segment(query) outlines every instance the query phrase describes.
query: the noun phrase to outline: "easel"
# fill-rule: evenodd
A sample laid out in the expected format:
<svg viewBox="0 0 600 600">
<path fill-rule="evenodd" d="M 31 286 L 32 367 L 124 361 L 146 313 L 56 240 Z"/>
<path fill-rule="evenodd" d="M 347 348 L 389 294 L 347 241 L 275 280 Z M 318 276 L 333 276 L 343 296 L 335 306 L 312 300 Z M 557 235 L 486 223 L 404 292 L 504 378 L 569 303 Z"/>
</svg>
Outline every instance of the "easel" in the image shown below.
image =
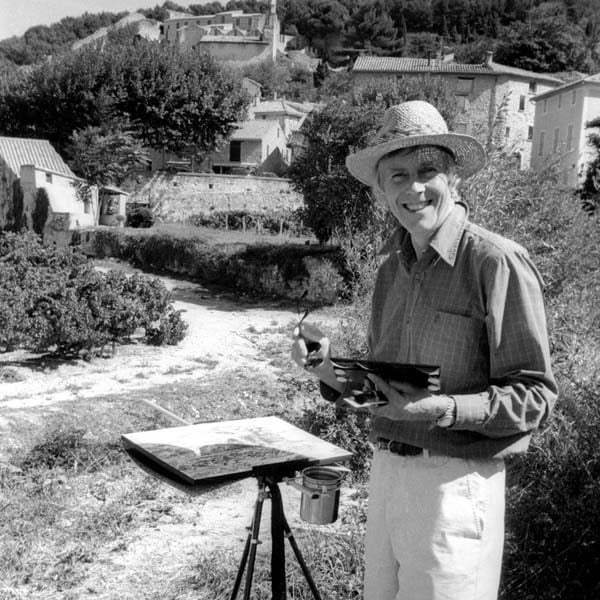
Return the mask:
<svg viewBox="0 0 600 600">
<path fill-rule="evenodd" d="M 246 575 L 243 600 L 249 600 L 253 577 L 257 547 L 259 543 L 259 534 L 263 503 L 266 498 L 271 498 L 271 537 L 272 541 L 271 562 L 272 600 L 285 600 L 287 590 L 286 581 L 284 536 L 288 539 L 297 560 L 315 600 L 322 600 L 306 563 L 295 540 L 285 517 L 279 484 L 285 475 L 275 470 L 269 473 L 255 473 L 258 483 L 258 494 L 251 524 L 231 596 L 230 600 L 236 599 L 246 570 Z"/>
<path fill-rule="evenodd" d="M 317 588 L 293 536 L 284 513 L 279 483 L 288 478 L 293 479 L 295 473 L 309 466 L 328 465 L 349 459 L 352 455 L 347 451 L 295 427 L 276 417 L 262 417 L 251 419 L 189 425 L 182 427 L 121 435 L 124 448 L 135 463 L 151 475 L 189 494 L 201 494 L 211 487 L 251 476 L 257 478 L 258 490 L 252 520 L 230 599 L 236 599 L 246 573 L 243 600 L 250 600 L 263 505 L 266 498 L 271 500 L 271 533 L 272 547 L 271 562 L 272 600 L 286 600 L 285 539 L 287 537 L 315 600 L 322 600 Z"/>
</svg>

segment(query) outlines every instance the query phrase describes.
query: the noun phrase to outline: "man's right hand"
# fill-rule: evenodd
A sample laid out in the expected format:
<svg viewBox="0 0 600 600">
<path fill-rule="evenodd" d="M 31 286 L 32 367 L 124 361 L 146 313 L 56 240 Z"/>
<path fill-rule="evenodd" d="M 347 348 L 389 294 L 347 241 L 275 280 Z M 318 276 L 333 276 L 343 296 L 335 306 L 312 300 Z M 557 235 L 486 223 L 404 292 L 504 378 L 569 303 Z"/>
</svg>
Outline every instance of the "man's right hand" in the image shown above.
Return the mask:
<svg viewBox="0 0 600 600">
<path fill-rule="evenodd" d="M 330 356 L 330 341 L 328 337 L 315 326 L 308 323 L 303 322 L 295 328 L 293 333 L 294 337 L 292 348 L 292 358 L 299 366 L 313 374 L 329 386 L 341 392 L 345 389 L 345 384 L 337 379 Z"/>
</svg>

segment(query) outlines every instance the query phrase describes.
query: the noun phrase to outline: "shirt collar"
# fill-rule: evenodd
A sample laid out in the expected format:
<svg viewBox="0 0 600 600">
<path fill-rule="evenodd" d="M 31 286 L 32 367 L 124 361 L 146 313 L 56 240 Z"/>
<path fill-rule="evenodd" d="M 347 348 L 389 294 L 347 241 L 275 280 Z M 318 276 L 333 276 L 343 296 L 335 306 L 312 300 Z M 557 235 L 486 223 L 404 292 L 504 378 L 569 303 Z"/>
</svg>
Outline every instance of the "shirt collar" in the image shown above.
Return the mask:
<svg viewBox="0 0 600 600">
<path fill-rule="evenodd" d="M 451 266 L 455 264 L 459 245 L 467 222 L 468 214 L 468 209 L 467 205 L 461 202 L 457 202 L 453 209 L 433 236 L 430 241 L 429 246 L 434 249 L 441 258 Z M 380 251 L 380 254 L 390 254 L 393 252 L 399 252 L 407 256 L 414 253 L 408 231 L 400 225 L 385 243 Z"/>
</svg>

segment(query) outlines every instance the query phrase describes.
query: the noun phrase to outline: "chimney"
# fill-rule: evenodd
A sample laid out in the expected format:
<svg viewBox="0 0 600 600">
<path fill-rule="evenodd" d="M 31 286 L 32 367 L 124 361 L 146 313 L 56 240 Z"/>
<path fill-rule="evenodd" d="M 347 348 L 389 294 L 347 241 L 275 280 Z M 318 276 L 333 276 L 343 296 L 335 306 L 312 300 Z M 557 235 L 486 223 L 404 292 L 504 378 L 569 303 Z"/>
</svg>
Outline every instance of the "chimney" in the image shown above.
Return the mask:
<svg viewBox="0 0 600 600">
<path fill-rule="evenodd" d="M 485 63 L 486 65 L 490 65 L 492 63 L 493 59 L 493 51 L 486 51 L 486 58 Z"/>
</svg>

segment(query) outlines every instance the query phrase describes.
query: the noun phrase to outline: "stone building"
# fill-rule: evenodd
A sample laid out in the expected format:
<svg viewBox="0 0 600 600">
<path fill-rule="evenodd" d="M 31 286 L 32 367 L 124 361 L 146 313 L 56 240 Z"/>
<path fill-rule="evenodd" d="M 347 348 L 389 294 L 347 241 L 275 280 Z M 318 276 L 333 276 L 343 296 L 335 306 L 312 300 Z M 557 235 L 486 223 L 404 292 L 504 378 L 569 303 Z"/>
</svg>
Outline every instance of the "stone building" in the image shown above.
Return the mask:
<svg viewBox="0 0 600 600">
<path fill-rule="evenodd" d="M 533 169 L 539 170 L 553 158 L 560 159 L 563 183 L 573 188 L 577 188 L 584 177 L 587 163 L 595 158 L 595 150 L 588 144 L 587 137 L 590 132 L 586 127 L 586 123 L 595 118 L 600 117 L 600 74 L 596 74 L 537 95 L 533 100 L 535 106 L 534 133 L 532 143 L 531 165 Z"/>
<path fill-rule="evenodd" d="M 355 89 L 374 84 L 394 82 L 404 77 L 428 74 L 439 77 L 448 82 L 455 94 L 459 111 L 452 130 L 458 133 L 465 133 L 475 136 L 483 142 L 493 141 L 495 145 L 520 156 L 522 168 L 529 167 L 534 125 L 534 106 L 531 101 L 535 95 L 546 92 L 563 84 L 559 78 L 494 63 L 492 53 L 488 53 L 487 60 L 482 64 L 461 64 L 440 59 L 366 56 L 358 56 L 352 70 L 352 78 Z"/>
<path fill-rule="evenodd" d="M 198 48 L 219 60 L 231 62 L 239 62 L 260 61 L 268 59 L 275 61 L 278 53 L 284 53 L 287 43 L 293 38 L 281 34 L 279 21 L 276 12 L 276 0 L 272 0 L 269 14 L 255 13 L 245 13 L 241 10 L 227 11 L 211 15 L 178 15 L 165 21 L 161 28 L 161 41 L 170 44 L 178 44 L 184 47 Z"/>
</svg>

